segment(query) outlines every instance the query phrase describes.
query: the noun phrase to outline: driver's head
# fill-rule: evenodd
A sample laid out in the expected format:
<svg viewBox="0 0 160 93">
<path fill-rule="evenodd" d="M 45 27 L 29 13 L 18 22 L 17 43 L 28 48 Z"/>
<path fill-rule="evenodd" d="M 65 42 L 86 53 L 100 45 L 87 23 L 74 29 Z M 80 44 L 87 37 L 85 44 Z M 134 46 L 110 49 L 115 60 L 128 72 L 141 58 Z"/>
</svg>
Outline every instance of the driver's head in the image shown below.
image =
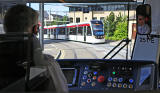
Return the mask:
<svg viewBox="0 0 160 93">
<path fill-rule="evenodd" d="M 16 5 L 12 7 L 7 11 L 7 12 L 4 18 L 4 29 L 6 33 L 13 32 L 27 32 L 32 33 L 33 31 L 33 27 L 38 24 L 38 13 L 36 11 L 29 7 L 25 5 Z"/>
<path fill-rule="evenodd" d="M 139 26 L 143 26 L 145 23 L 145 17 L 142 15 L 138 15 L 138 24 Z"/>
</svg>

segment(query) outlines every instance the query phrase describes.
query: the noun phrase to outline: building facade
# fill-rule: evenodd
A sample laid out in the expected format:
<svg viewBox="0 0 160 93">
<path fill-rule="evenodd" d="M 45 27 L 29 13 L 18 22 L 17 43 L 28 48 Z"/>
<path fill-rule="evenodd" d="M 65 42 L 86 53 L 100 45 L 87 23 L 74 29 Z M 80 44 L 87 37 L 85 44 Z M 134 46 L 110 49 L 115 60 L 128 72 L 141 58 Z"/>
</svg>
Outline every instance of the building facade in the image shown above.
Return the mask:
<svg viewBox="0 0 160 93">
<path fill-rule="evenodd" d="M 102 21 L 109 16 L 110 13 L 112 12 L 117 16 L 121 13 L 122 16 L 128 16 L 128 7 L 129 9 L 129 26 L 128 30 L 129 38 L 131 39 L 133 37 L 132 34 L 133 30 L 132 32 L 133 23 L 135 26 L 136 22 L 136 9 L 137 5 L 138 5 L 141 3 L 133 2 L 128 3 L 130 4 L 126 3 L 119 2 L 115 3 L 106 3 L 100 4 L 102 3 L 90 4 L 69 4 L 65 6 L 69 7 L 69 13 L 70 23 L 74 23 L 85 22 L 92 20 L 102 20 Z M 130 19 L 131 17 L 131 21 Z"/>
</svg>

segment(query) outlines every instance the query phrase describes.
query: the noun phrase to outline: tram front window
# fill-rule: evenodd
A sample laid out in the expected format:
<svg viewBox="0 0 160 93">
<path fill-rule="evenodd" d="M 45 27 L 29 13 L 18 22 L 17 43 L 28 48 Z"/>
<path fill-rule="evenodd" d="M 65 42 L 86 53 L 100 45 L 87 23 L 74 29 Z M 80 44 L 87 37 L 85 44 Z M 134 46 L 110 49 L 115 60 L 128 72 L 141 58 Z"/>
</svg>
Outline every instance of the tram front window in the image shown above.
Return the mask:
<svg viewBox="0 0 160 93">
<path fill-rule="evenodd" d="M 95 36 L 100 35 L 104 35 L 103 29 L 103 25 L 101 24 L 93 24 L 93 31 L 94 35 L 97 35 Z"/>
<path fill-rule="evenodd" d="M 101 24 L 93 24 L 93 30 L 103 30 L 103 25 Z"/>
</svg>

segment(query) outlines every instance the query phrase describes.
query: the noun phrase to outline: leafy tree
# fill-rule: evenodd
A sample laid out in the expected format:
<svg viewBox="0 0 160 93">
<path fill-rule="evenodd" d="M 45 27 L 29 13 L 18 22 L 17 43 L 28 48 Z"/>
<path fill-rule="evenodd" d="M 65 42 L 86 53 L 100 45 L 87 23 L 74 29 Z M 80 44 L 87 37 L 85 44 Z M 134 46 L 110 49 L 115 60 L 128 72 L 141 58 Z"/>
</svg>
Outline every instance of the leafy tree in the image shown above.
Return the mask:
<svg viewBox="0 0 160 93">
<path fill-rule="evenodd" d="M 63 16 L 62 21 L 64 21 L 63 24 L 67 23 L 65 22 L 68 21 L 68 16 Z"/>
<path fill-rule="evenodd" d="M 63 18 L 59 19 L 61 18 L 56 18 L 55 20 L 51 22 L 52 23 L 47 25 L 59 25 L 66 24 L 67 19 L 68 21 L 68 16 L 63 16 Z"/>
<path fill-rule="evenodd" d="M 104 20 L 104 27 L 105 31 L 104 29 L 106 36 L 107 34 L 107 37 L 113 36 L 115 29 L 115 23 L 116 23 L 115 19 L 115 15 L 112 11 L 109 16 Z"/>
<path fill-rule="evenodd" d="M 51 24 L 52 25 L 57 25 L 57 22 L 56 21 L 52 21 Z"/>
<path fill-rule="evenodd" d="M 111 12 L 109 16 L 105 18 L 107 19 L 104 20 L 104 30 L 106 35 L 106 39 L 113 40 L 121 40 L 127 38 L 127 33 L 128 35 L 127 30 L 127 16 L 122 16 L 120 12 L 118 16 L 115 16 L 113 12 Z"/>
<path fill-rule="evenodd" d="M 122 21 L 124 22 L 118 22 L 116 26 L 116 30 L 115 30 L 114 34 L 113 38 L 114 36 L 114 40 L 121 40 L 127 38 L 127 33 L 128 35 L 127 30 L 127 21 Z"/>
</svg>

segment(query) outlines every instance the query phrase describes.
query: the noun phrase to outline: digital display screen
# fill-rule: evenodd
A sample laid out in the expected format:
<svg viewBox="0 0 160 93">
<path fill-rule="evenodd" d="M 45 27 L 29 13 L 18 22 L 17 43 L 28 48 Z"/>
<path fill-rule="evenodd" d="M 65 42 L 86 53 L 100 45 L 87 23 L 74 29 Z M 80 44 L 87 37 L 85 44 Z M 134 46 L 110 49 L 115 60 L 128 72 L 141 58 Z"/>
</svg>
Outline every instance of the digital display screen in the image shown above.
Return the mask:
<svg viewBox="0 0 160 93">
<path fill-rule="evenodd" d="M 96 25 L 98 24 L 93 24 L 93 30 L 102 30 L 103 32 L 103 24 L 100 24 Z"/>
<path fill-rule="evenodd" d="M 77 70 L 74 68 L 62 68 L 62 70 L 67 80 L 68 86 L 73 86 L 75 83 L 77 74 Z"/>
<path fill-rule="evenodd" d="M 142 67 L 141 70 L 140 75 L 140 79 L 139 86 L 143 85 L 148 84 L 150 83 L 151 73 L 152 68 L 150 67 Z"/>
</svg>

